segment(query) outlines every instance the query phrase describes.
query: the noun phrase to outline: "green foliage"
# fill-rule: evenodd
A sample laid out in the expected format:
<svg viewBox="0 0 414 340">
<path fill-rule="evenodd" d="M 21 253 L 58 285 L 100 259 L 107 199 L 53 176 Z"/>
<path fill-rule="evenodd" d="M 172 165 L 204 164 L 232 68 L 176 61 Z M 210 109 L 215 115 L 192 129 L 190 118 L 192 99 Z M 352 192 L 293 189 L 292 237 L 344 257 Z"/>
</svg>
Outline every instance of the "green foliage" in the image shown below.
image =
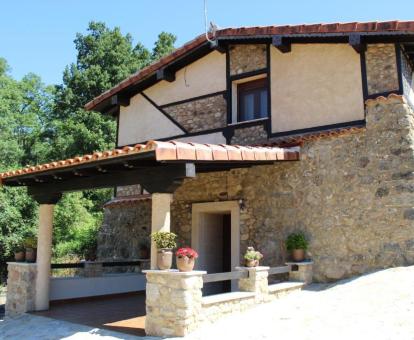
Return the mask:
<svg viewBox="0 0 414 340">
<path fill-rule="evenodd" d="M 24 241 L 24 247 L 26 248 L 30 248 L 34 249 L 37 248 L 37 238 L 33 236 L 29 236 L 31 237 L 27 237 Z"/>
<path fill-rule="evenodd" d="M 176 241 L 177 235 L 171 232 L 156 232 L 151 234 L 151 237 L 155 243 L 158 249 L 173 249 L 177 246 Z"/>
<path fill-rule="evenodd" d="M 289 235 L 286 241 L 286 246 L 289 251 L 293 250 L 294 249 L 302 249 L 306 250 L 308 246 L 308 242 L 305 237 L 305 235 L 301 232 L 297 232 L 299 233 L 293 233 Z"/>
<path fill-rule="evenodd" d="M 244 259 L 249 260 L 256 260 L 258 261 L 262 259 L 263 257 L 263 255 L 258 251 L 257 251 L 252 247 L 248 247 L 246 252 L 244 256 Z"/>
<path fill-rule="evenodd" d="M 174 49 L 175 36 L 164 32 L 160 34 L 153 50 L 149 51 L 140 43 L 133 45 L 131 34 L 123 35 L 119 28 L 110 29 L 103 22 L 90 22 L 86 34 L 78 33 L 74 41 L 77 52 L 77 60 L 66 67 L 63 73 L 63 84 L 54 87 L 44 85 L 39 77 L 30 73 L 18 81 L 9 76 L 10 69 L 5 59 L 0 58 L 0 172 L 59 159 L 63 159 L 96 151 L 113 148 L 115 143 L 116 123 L 112 117 L 95 112 L 88 112 L 83 109 L 84 104 L 140 69 Z M 97 231 L 102 221 L 102 205 L 112 196 L 112 189 L 104 189 L 64 195 L 63 199 L 57 205 L 54 223 L 54 257 L 93 258 L 96 250 Z M 0 280 L 6 271 L 5 262 L 12 259 L 14 251 L 22 247 L 25 238 L 35 235 L 38 221 L 37 205 L 27 194 L 24 188 L 5 188 L 0 188 Z"/>
</svg>

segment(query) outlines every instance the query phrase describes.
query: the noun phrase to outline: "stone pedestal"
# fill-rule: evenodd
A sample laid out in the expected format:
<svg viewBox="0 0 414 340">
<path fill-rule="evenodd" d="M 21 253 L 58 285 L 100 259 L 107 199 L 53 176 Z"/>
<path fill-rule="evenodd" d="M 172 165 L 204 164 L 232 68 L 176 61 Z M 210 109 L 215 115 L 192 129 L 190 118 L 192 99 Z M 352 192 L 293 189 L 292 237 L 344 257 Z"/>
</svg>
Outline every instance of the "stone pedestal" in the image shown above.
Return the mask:
<svg viewBox="0 0 414 340">
<path fill-rule="evenodd" d="M 294 281 L 305 282 L 303 283 L 308 284 L 312 283 L 313 271 L 313 261 L 306 261 L 304 262 L 287 262 L 286 265 L 290 266 L 289 279 L 290 281 Z"/>
<path fill-rule="evenodd" d="M 12 316 L 35 310 L 36 285 L 37 267 L 37 263 L 29 263 L 9 262 L 8 267 L 7 294 L 6 301 L 6 316 Z"/>
<path fill-rule="evenodd" d="M 202 290 L 203 284 L 202 275 L 207 273 L 204 271 L 180 272 L 176 270 L 144 270 L 147 279 L 146 292 L 146 311 L 145 330 L 147 335 L 164 337 L 169 336 L 184 336 L 196 329 L 200 322 L 200 317 L 202 309 Z"/>
<path fill-rule="evenodd" d="M 239 290 L 246 292 L 252 292 L 256 293 L 256 299 L 255 297 L 256 302 L 261 302 L 265 301 L 268 294 L 268 275 L 269 267 L 261 266 L 256 267 L 236 267 L 237 270 L 242 271 L 248 271 L 248 277 L 239 279 Z"/>
<path fill-rule="evenodd" d="M 88 261 L 84 263 L 83 277 L 98 277 L 103 275 L 103 267 L 101 262 Z"/>
</svg>

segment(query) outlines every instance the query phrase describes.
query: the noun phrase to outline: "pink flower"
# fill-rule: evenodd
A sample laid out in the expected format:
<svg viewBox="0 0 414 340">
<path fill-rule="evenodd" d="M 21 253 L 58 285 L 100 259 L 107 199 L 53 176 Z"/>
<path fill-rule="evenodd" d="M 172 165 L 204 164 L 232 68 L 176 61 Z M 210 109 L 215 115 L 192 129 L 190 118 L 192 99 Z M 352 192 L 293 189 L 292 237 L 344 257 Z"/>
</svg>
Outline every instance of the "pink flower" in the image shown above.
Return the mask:
<svg viewBox="0 0 414 340">
<path fill-rule="evenodd" d="M 197 258 L 198 258 L 198 254 L 194 249 L 187 247 L 183 247 L 185 248 L 179 248 L 176 252 L 176 256 L 179 257 Z"/>
</svg>

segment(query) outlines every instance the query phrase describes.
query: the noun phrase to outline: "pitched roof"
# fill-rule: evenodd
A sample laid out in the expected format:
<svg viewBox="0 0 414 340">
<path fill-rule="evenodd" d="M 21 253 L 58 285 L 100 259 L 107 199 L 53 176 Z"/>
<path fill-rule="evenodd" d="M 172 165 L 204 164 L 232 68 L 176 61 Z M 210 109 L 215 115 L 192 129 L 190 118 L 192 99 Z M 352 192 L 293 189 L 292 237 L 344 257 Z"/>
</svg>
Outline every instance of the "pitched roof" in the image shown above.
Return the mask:
<svg viewBox="0 0 414 340">
<path fill-rule="evenodd" d="M 188 142 L 168 141 L 170 142 L 151 141 L 146 144 L 138 144 L 132 147 L 128 146 L 121 149 L 110 150 L 53 162 L 11 171 L 0 173 L 0 184 L 6 180 L 13 179 L 29 175 L 40 175 L 51 171 L 74 167 L 78 165 L 89 164 L 92 166 L 96 163 L 107 160 L 117 159 L 121 160 L 125 157 L 133 155 L 145 155 L 154 152 L 154 160 L 159 162 L 178 161 L 209 162 L 246 162 L 255 163 L 284 160 L 299 160 L 299 148 L 255 147 L 218 144 L 201 144 Z"/>
<path fill-rule="evenodd" d="M 275 26 L 245 27 L 233 28 L 226 28 L 218 30 L 215 35 L 215 38 L 254 36 L 289 35 L 302 34 L 321 34 L 321 36 L 329 34 L 340 33 L 348 34 L 353 33 L 384 33 L 391 32 L 414 33 L 414 21 L 390 21 L 378 22 L 358 22 L 340 23 L 318 24 L 310 24 Z M 207 42 L 205 34 L 202 34 L 182 46 L 173 52 L 130 76 L 112 88 L 106 91 L 89 102 L 84 106 L 88 110 L 92 110 L 100 103 L 128 87 L 132 85 L 136 84 L 145 79 L 170 63 L 201 46 Z"/>
</svg>

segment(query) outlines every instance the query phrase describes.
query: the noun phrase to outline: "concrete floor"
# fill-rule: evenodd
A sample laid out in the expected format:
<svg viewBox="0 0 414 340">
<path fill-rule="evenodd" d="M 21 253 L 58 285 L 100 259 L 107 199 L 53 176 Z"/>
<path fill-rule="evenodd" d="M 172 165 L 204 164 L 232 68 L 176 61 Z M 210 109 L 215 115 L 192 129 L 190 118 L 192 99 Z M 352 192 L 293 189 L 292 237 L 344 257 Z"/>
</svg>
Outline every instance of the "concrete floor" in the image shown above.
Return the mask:
<svg viewBox="0 0 414 340">
<path fill-rule="evenodd" d="M 104 297 L 91 298 L 58 302 L 52 302 L 49 311 L 31 313 L 36 315 L 83 325 L 125 333 L 137 336 L 145 336 L 145 292 L 140 293 L 126 294 Z"/>
</svg>

